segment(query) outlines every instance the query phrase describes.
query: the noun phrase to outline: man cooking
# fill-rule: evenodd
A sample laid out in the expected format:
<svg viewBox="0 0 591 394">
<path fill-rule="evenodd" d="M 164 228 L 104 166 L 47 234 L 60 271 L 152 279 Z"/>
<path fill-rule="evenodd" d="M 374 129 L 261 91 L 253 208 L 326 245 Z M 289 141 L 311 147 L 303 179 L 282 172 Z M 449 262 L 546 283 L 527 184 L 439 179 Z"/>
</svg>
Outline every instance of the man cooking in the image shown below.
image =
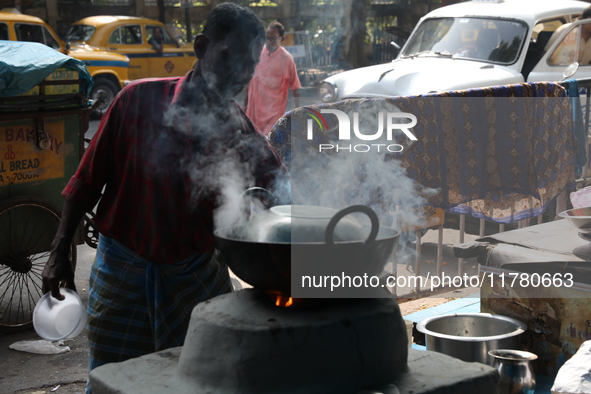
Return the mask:
<svg viewBox="0 0 591 394">
<path fill-rule="evenodd" d="M 264 138 L 256 130 L 234 99 L 244 88 L 252 76 L 265 38 L 263 25 L 250 9 L 230 3 L 223 3 L 214 8 L 193 44 L 198 60 L 193 70 L 183 77 L 137 81 L 127 86 L 115 99 L 102 121 L 75 174 L 62 192 L 65 202 L 61 222 L 53 243 L 50 257 L 43 272 L 44 291 L 51 291 L 54 297 L 60 299 L 58 284 L 63 280 L 74 290 L 74 275 L 68 253 L 72 240 L 85 213 L 98 204 L 95 223 L 101 232 L 97 252 L 90 276 L 88 311 L 89 370 L 107 363 L 117 362 L 183 344 L 192 309 L 197 303 L 232 290 L 227 268 L 217 261 L 213 242 L 214 221 L 226 203 L 239 200 L 234 196 L 249 187 L 260 186 L 270 189 L 285 176 L 284 168 Z"/>
</svg>

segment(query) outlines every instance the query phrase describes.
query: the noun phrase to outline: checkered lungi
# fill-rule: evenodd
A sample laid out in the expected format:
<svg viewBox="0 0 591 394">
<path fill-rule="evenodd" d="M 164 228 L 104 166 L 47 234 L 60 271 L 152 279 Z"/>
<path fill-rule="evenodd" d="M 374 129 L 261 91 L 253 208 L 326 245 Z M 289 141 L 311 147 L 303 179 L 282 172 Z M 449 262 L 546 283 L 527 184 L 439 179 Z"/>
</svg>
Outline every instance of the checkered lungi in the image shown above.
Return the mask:
<svg viewBox="0 0 591 394">
<path fill-rule="evenodd" d="M 227 268 L 218 262 L 213 252 L 193 257 L 172 265 L 156 263 L 139 256 L 116 240 L 100 235 L 96 258 L 91 271 L 90 278 L 88 309 L 88 335 L 90 350 L 89 371 L 103 364 L 122 361 L 172 347 L 182 346 L 185 338 L 192 310 L 197 303 L 231 291 L 231 284 Z"/>
</svg>

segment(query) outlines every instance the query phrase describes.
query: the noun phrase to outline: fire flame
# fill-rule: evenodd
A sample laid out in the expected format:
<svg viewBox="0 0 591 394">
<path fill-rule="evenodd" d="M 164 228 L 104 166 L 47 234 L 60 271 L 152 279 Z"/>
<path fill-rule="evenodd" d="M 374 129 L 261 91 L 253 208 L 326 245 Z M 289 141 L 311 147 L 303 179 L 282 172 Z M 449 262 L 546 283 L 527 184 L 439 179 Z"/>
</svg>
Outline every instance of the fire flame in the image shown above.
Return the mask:
<svg viewBox="0 0 591 394">
<path fill-rule="evenodd" d="M 275 305 L 277 306 L 284 307 L 288 307 L 292 305 L 294 301 L 292 297 L 288 297 L 279 295 L 276 295 Z"/>
</svg>

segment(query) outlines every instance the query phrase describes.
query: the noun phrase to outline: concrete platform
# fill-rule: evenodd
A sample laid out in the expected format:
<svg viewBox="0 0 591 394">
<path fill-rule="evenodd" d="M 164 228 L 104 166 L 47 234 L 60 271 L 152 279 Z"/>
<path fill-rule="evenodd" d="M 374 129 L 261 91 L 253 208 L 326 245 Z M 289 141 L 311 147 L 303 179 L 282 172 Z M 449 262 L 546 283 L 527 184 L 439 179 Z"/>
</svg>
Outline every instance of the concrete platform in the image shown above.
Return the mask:
<svg viewBox="0 0 591 394">
<path fill-rule="evenodd" d="M 177 378 L 176 371 L 182 347 L 177 347 L 119 363 L 109 364 L 93 370 L 90 375 L 90 384 L 94 394 L 168 393 L 183 394 L 206 393 L 227 394 L 211 388 L 197 387 L 192 383 L 183 381 Z M 401 394 L 446 394 L 450 393 L 459 394 L 495 394 L 498 375 L 494 368 L 478 363 L 467 363 L 440 353 L 409 349 L 408 364 L 410 370 L 397 381 L 393 382 Z M 396 394 L 394 387 L 377 387 L 368 389 L 386 394 Z M 283 392 L 279 388 L 273 392 L 279 394 Z"/>
</svg>

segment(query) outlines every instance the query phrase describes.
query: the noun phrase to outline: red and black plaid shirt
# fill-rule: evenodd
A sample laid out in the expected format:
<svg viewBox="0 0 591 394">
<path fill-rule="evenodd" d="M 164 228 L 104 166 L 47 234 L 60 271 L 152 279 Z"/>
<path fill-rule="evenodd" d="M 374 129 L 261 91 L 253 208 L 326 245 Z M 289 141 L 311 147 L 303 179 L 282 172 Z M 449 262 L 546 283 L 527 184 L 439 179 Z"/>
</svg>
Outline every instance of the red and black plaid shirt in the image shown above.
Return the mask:
<svg viewBox="0 0 591 394">
<path fill-rule="evenodd" d="M 237 188 L 254 186 L 269 187 L 271 183 L 287 173 L 265 138 L 257 132 L 242 110 L 234 103 L 239 114 L 240 130 L 223 130 L 223 121 L 215 122 L 215 116 L 212 136 L 204 138 L 199 133 L 187 132 L 186 128 L 209 130 L 198 121 L 188 122 L 182 115 L 177 118 L 164 115 L 170 107 L 186 104 L 190 73 L 184 77 L 138 81 L 127 86 L 115 99 L 100 125 L 76 172 L 62 193 L 65 198 L 90 211 L 100 199 L 95 222 L 100 232 L 119 241 L 139 255 L 156 262 L 171 263 L 183 260 L 197 253 L 204 253 L 213 250 L 213 211 L 220 203 L 220 192 L 211 185 L 217 181 Z M 238 174 L 226 168 L 233 166 L 241 168 Z M 218 148 L 221 141 L 223 148 Z"/>
</svg>

